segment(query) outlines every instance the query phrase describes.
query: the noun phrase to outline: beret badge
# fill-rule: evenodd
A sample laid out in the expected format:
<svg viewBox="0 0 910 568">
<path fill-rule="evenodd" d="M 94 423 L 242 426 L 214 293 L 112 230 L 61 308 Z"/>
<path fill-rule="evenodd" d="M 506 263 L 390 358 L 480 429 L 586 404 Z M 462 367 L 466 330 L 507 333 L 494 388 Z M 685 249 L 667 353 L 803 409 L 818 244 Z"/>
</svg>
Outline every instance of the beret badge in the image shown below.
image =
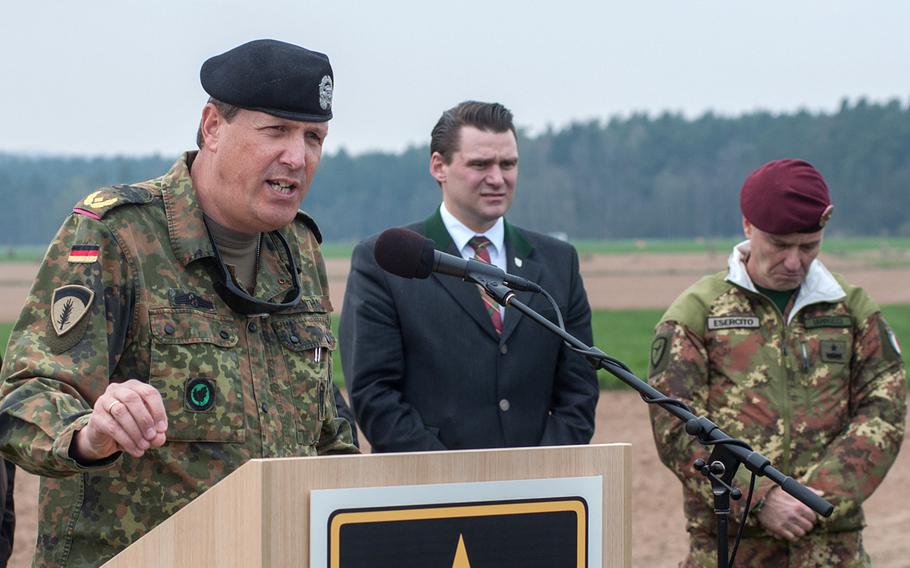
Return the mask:
<svg viewBox="0 0 910 568">
<path fill-rule="evenodd" d="M 832 216 L 833 212 L 833 205 L 828 205 L 822 213 L 818 222 L 818 227 L 822 228 L 828 223 Z"/>
<path fill-rule="evenodd" d="M 329 75 L 325 75 L 321 80 L 319 86 L 319 102 L 320 106 L 323 110 L 327 110 L 331 108 L 333 92 L 333 84 L 332 79 Z"/>
</svg>

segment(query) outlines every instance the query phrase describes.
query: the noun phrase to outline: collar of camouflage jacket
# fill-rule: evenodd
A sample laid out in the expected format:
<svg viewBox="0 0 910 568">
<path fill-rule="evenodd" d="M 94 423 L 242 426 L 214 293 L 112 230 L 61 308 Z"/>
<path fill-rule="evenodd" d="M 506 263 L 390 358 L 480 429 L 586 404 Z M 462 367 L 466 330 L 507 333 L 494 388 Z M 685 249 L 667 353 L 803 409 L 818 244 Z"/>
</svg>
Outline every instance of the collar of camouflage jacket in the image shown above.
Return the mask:
<svg viewBox="0 0 910 568">
<path fill-rule="evenodd" d="M 197 259 L 214 256 L 214 251 L 205 228 L 202 209 L 199 205 L 189 172 L 188 161 L 194 157 L 190 151 L 182 155 L 166 174 L 156 180 L 161 190 L 168 224 L 168 229 L 171 247 L 179 261 L 185 266 Z"/>
<path fill-rule="evenodd" d="M 177 259 L 185 266 L 198 259 L 215 257 L 214 249 L 205 226 L 202 211 L 190 175 L 189 167 L 196 152 L 188 152 L 183 154 L 166 174 L 154 180 L 153 184 L 160 189 L 165 208 L 171 247 Z M 256 280 L 256 297 L 273 301 L 277 298 L 283 298 L 292 287 L 293 276 L 290 271 L 291 265 L 302 266 L 300 254 L 301 245 L 294 231 L 288 227 L 278 230 L 288 242 L 293 259 L 284 258 L 284 249 L 272 234 L 268 234 L 263 240 L 263 248 Z"/>
<path fill-rule="evenodd" d="M 806 278 L 800 288 L 794 304 L 788 315 L 787 321 L 788 325 L 801 309 L 812 304 L 823 302 L 835 302 L 843 300 L 846 296 L 845 290 L 817 257 L 810 265 Z M 759 293 L 748 274 L 745 263 L 748 258 L 750 249 L 750 242 L 746 240 L 736 245 L 728 259 L 728 274 L 726 278 L 728 282 L 757 294 Z"/>
</svg>

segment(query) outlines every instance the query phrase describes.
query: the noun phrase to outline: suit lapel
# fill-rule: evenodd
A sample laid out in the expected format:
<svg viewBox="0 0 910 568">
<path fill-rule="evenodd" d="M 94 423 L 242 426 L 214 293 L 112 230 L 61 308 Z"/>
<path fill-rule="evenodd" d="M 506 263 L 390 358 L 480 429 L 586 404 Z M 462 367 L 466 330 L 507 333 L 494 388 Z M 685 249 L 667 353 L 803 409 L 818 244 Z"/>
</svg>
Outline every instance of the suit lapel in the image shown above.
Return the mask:
<svg viewBox="0 0 910 568">
<path fill-rule="evenodd" d="M 477 286 L 454 277 L 445 275 L 438 275 L 434 273 L 431 276 L 482 329 L 490 338 L 498 342 L 500 338 L 495 329 L 485 309 Z M 461 254 L 457 249 L 442 221 L 438 210 L 424 222 L 424 234 L 435 242 L 435 249 L 461 258 Z"/>
<path fill-rule="evenodd" d="M 507 258 L 507 272 L 526 279 L 532 282 L 537 282 L 540 276 L 542 268 L 539 262 L 534 258 L 532 246 L 516 228 L 506 222 L 505 229 L 505 238 Z M 525 315 L 514 308 L 507 307 L 503 324 L 502 341 L 506 341 L 514 331 Z M 526 305 L 530 303 L 533 293 L 522 291 L 516 293 L 515 299 Z"/>
</svg>

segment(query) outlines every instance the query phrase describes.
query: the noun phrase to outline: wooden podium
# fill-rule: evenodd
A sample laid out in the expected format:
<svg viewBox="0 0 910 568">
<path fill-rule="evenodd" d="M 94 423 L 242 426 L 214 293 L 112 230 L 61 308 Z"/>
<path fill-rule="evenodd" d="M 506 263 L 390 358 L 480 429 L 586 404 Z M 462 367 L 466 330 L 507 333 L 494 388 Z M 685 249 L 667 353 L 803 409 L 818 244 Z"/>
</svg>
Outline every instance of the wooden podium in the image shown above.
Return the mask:
<svg viewBox="0 0 910 568">
<path fill-rule="evenodd" d="M 251 460 L 105 564 L 108 568 L 219 567 L 238 567 L 251 568 L 305 566 L 309 564 L 310 490 L 540 479 L 574 477 L 602 476 L 603 567 L 627 567 L 631 565 L 630 448 L 628 444 L 601 445 L 414 453 L 353 455 L 261 460 Z"/>
</svg>

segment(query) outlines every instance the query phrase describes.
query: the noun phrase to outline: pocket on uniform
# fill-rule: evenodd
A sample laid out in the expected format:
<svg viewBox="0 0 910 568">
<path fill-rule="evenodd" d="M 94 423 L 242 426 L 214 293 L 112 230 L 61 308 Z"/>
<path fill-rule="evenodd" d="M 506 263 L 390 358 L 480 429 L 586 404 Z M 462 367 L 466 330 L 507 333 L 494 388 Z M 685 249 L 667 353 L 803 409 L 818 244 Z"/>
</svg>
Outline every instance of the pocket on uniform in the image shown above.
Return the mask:
<svg viewBox="0 0 910 568">
<path fill-rule="evenodd" d="M 327 398 L 331 396 L 331 377 L 332 355 L 337 342 L 331 332 L 329 315 L 325 313 L 308 313 L 273 317 L 272 328 L 282 348 L 297 412 L 296 417 L 298 443 L 309 445 L 315 444 L 318 440 L 322 421 L 326 418 L 330 405 Z"/>
<path fill-rule="evenodd" d="M 150 384 L 161 392 L 168 418 L 167 440 L 171 441 L 240 442 L 244 441 L 243 389 L 238 367 L 239 361 L 236 348 L 239 341 L 239 329 L 230 317 L 191 309 L 161 309 L 150 312 L 151 337 Z"/>
</svg>

